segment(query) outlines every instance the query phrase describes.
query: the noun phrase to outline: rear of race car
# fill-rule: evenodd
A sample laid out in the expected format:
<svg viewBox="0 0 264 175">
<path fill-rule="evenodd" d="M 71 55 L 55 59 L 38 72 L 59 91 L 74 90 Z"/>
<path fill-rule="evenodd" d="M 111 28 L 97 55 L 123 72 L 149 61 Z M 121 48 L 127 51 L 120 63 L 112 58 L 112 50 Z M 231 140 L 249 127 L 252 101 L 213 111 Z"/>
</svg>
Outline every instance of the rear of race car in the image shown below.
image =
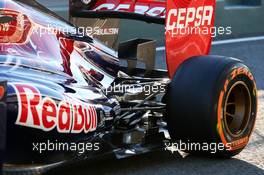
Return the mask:
<svg viewBox="0 0 264 175">
<path fill-rule="evenodd" d="M 193 1 L 189 0 L 145 1 L 77 1 L 71 0 L 72 4 L 71 13 L 72 17 L 97 18 L 116 18 L 135 19 L 150 22 L 163 24 L 166 28 L 165 36 L 167 72 L 172 81 L 169 84 L 164 99 L 166 106 L 166 111 L 164 115 L 166 119 L 170 136 L 174 140 L 200 144 L 207 143 L 208 145 L 215 144 L 224 149 L 216 151 L 216 156 L 232 157 L 244 149 L 248 142 L 256 121 L 257 101 L 257 95 L 256 84 L 253 76 L 249 69 L 239 60 L 227 57 L 213 56 L 207 56 L 210 51 L 212 39 L 212 33 L 215 29 L 214 24 L 216 0 L 209 0 Z M 147 63 L 152 62 L 150 57 L 140 58 L 141 44 L 138 40 L 130 40 L 119 45 L 118 51 L 120 59 L 128 59 L 128 75 L 140 76 L 137 74 L 133 74 L 131 70 L 131 57 L 135 57 L 139 60 L 146 60 Z M 202 152 L 208 153 L 208 151 L 198 150 L 184 150 L 188 152 Z M 153 71 L 153 65 L 148 67 L 147 73 Z M 134 47 L 137 53 L 129 54 Z M 73 8 L 75 4 L 79 4 L 79 8 Z M 155 53 L 151 56 L 155 58 Z"/>
</svg>

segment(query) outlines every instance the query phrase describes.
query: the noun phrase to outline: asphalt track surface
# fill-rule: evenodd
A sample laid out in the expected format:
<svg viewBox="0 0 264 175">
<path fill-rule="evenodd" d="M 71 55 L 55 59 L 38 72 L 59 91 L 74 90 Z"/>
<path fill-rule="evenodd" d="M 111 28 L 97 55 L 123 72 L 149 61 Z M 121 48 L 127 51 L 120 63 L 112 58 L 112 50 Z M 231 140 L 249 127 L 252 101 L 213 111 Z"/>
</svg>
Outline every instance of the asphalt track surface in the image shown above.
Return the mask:
<svg viewBox="0 0 264 175">
<path fill-rule="evenodd" d="M 94 174 L 111 175 L 170 175 L 174 174 L 181 175 L 229 175 L 233 174 L 246 175 L 254 174 L 255 175 L 264 175 L 264 95 L 264 39 L 263 41 L 243 42 L 231 44 L 217 45 L 212 48 L 211 54 L 216 55 L 222 55 L 234 57 L 242 59 L 251 69 L 253 72 L 257 81 L 257 85 L 259 90 L 259 107 L 257 124 L 249 144 L 245 150 L 240 154 L 231 159 L 216 159 L 205 157 L 199 157 L 190 155 L 184 158 L 183 158 L 177 153 L 172 154 L 172 153 L 165 151 L 161 151 L 119 160 L 113 159 L 108 159 L 92 162 L 87 162 L 65 169 L 49 173 L 50 174 L 60 174 L 69 175 L 73 174 L 82 175 Z M 165 68 L 167 64 L 161 59 L 157 59 L 157 68 Z M 159 52 L 157 56 L 162 57 L 164 52 Z"/>
</svg>

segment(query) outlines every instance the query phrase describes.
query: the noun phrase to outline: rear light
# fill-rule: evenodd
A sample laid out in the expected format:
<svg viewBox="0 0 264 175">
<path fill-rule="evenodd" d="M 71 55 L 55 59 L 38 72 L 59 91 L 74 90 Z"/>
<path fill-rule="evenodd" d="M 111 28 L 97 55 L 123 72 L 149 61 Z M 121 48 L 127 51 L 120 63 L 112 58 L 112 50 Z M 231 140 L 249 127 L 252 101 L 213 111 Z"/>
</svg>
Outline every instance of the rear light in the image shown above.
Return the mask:
<svg viewBox="0 0 264 175">
<path fill-rule="evenodd" d="M 2 86 L 0 86 L 0 102 L 2 100 L 5 94 L 5 88 Z"/>
</svg>

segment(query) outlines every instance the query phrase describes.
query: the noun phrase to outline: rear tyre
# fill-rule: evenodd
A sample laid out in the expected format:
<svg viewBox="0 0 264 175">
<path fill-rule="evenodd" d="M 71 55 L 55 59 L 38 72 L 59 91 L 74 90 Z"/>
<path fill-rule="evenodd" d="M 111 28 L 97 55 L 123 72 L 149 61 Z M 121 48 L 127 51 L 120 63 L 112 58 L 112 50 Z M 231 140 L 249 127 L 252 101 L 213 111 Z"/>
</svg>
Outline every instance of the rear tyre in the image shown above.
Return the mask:
<svg viewBox="0 0 264 175">
<path fill-rule="evenodd" d="M 184 62 L 177 71 L 174 76 L 171 83 L 168 88 L 166 96 L 167 106 L 167 113 L 166 118 L 168 123 L 168 127 L 170 135 L 173 140 L 179 140 L 189 146 L 184 151 L 195 153 L 215 153 L 214 156 L 221 157 L 231 157 L 241 152 L 248 143 L 251 134 L 255 124 L 257 109 L 257 91 L 255 81 L 253 76 L 249 69 L 240 60 L 225 57 L 215 56 L 205 56 L 203 57 L 194 57 Z"/>
</svg>

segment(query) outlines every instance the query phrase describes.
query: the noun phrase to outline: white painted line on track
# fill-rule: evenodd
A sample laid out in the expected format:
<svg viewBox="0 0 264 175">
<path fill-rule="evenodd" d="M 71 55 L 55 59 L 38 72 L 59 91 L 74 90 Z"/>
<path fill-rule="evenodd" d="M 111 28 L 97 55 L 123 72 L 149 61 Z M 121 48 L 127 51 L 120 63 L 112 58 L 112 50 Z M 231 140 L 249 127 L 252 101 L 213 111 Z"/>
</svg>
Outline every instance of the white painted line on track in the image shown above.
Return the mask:
<svg viewBox="0 0 264 175">
<path fill-rule="evenodd" d="M 258 37 L 253 37 L 241 38 L 233 39 L 223 40 L 217 41 L 213 41 L 213 45 L 216 45 L 229 44 L 242 42 L 246 42 L 255 41 L 264 40 L 264 36 L 256 36 Z"/>
<path fill-rule="evenodd" d="M 242 42 L 248 42 L 255 41 L 264 40 L 264 36 L 258 36 L 256 37 L 249 37 L 245 38 L 231 39 L 217 41 L 213 41 L 212 45 L 214 46 L 226 44 L 230 44 Z M 160 46 L 162 47 L 158 47 L 157 46 L 156 51 L 163 51 L 165 50 L 165 46 Z"/>
</svg>

